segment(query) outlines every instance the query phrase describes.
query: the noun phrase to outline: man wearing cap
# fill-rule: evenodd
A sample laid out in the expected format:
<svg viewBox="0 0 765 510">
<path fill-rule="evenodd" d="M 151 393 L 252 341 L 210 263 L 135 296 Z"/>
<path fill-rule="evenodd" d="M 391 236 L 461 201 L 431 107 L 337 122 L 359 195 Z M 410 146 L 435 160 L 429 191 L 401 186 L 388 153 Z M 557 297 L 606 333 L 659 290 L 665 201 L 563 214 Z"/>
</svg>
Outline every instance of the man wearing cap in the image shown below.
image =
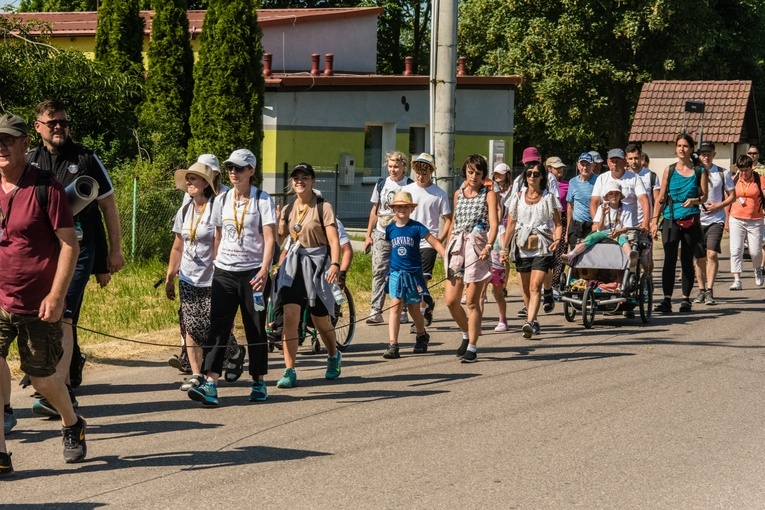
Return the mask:
<svg viewBox="0 0 765 510">
<path fill-rule="evenodd" d="M 602 174 L 602 167 L 604 162 L 601 156 L 598 151 L 593 150 L 589 152 L 589 153 L 593 160 L 593 174 L 598 175 Z"/>
<path fill-rule="evenodd" d="M 567 216 L 570 220 L 566 236 L 569 245 L 571 249 L 592 232 L 593 220 L 590 209 L 590 203 L 594 186 L 598 176 L 592 173 L 595 165 L 591 153 L 584 152 L 579 157 L 577 162 L 578 176 L 570 180 L 567 195 Z"/>
<path fill-rule="evenodd" d="M 721 251 L 721 242 L 726 221 L 726 209 L 735 199 L 735 185 L 729 170 L 718 166 L 713 163 L 716 154 L 714 144 L 710 142 L 705 142 L 700 146 L 699 159 L 708 176 L 708 195 L 707 202 L 701 207 L 700 218 L 703 235 L 701 242 L 696 251 L 696 278 L 699 285 L 699 293 L 694 302 L 699 304 L 703 303 L 710 305 L 716 304 L 713 289 L 719 266 L 718 255 Z"/>
<path fill-rule="evenodd" d="M 125 260 L 122 252 L 120 223 L 112 183 L 106 170 L 97 156 L 91 151 L 80 145 L 74 143 L 69 135 L 70 124 L 66 107 L 60 100 L 43 100 L 35 109 L 36 119 L 34 125 L 43 142 L 41 146 L 27 154 L 26 161 L 52 173 L 65 187 L 71 184 L 77 177 L 85 175 L 94 178 L 99 186 L 97 199 L 80 212 L 74 219 L 76 227 L 81 228 L 80 251 L 74 276 L 67 292 L 64 319 L 64 352 L 57 375 L 64 381 L 71 380 L 70 392 L 72 403 L 77 404 L 71 388 L 79 386 L 82 378 L 83 359 L 78 345 L 76 328 L 86 285 L 91 274 L 95 274 L 99 284 L 103 287 L 109 282 L 110 277 L 124 266 Z M 43 399 L 34 402 L 33 413 L 44 416 L 58 416 L 58 412 Z M 106 226 L 106 234 L 103 229 L 102 213 Z M 106 241 L 108 233 L 108 248 Z"/>
<path fill-rule="evenodd" d="M 65 295 L 74 271 L 79 250 L 70 206 L 62 185 L 37 167 L 26 163 L 24 157 L 30 142 L 27 125 L 19 116 L 3 115 L 0 119 L 0 265 L 3 274 L 0 280 L 0 371 L 8 371 L 6 360 L 11 344 L 17 339 L 21 368 L 30 378 L 32 385 L 60 414 L 63 427 L 65 462 L 70 463 L 83 461 L 86 455 L 85 420 L 76 415 L 63 380 L 55 376 L 57 365 L 63 353 L 61 321 L 65 306 Z M 0 434 L 0 477 L 13 472 L 10 455 L 7 451 L 3 430 Z M 38 187 L 44 187 L 47 195 L 44 203 L 38 195 Z"/>
<path fill-rule="evenodd" d="M 598 177 L 593 189 L 593 194 L 590 201 L 590 213 L 593 218 L 603 199 L 603 193 L 615 184 L 620 185 L 623 196 L 622 204 L 624 208 L 629 211 L 633 218 L 638 218 L 638 202 L 644 210 L 650 210 L 647 194 L 642 180 L 633 172 L 626 169 L 626 156 L 623 150 L 619 148 L 609 150 L 608 159 L 609 171 L 602 174 Z M 640 226 L 647 230 L 650 225 L 650 215 L 646 215 Z"/>
<path fill-rule="evenodd" d="M 414 182 L 403 187 L 402 191 L 409 192 L 414 202 L 419 205 L 411 212 L 410 218 L 422 224 L 430 231 L 431 235 L 439 240 L 444 245 L 446 241 L 446 235 L 450 231 L 452 220 L 451 206 L 447 193 L 432 181 L 432 176 L 436 169 L 435 160 L 433 156 L 427 153 L 422 153 L 411 163 L 416 177 Z M 426 282 L 431 279 L 436 260 L 437 252 L 423 237 L 420 242 L 419 250 L 422 261 L 423 272 Z M 426 307 L 423 313 L 427 327 L 430 326 L 433 317 L 434 301 L 430 295 L 426 294 L 422 297 Z M 439 224 L 442 217 L 444 222 L 441 235 L 439 237 Z M 412 328 L 416 328 L 413 323 Z"/>
</svg>

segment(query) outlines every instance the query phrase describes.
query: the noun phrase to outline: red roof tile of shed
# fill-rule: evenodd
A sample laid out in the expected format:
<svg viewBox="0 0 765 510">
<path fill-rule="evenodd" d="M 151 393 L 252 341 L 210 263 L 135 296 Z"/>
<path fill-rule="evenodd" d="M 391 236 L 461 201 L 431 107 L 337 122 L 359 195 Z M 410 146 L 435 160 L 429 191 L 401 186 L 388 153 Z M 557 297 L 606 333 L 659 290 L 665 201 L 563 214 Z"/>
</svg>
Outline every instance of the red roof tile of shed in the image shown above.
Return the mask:
<svg viewBox="0 0 765 510">
<path fill-rule="evenodd" d="M 683 126 L 685 104 L 686 100 L 699 100 L 705 102 L 705 112 L 703 118 L 703 140 L 718 143 L 737 143 L 750 142 L 760 139 L 751 81 L 654 81 L 643 85 L 634 118 L 630 135 L 630 142 L 673 142 Z M 685 118 L 686 131 L 696 138 L 701 124 L 701 115 L 696 113 L 686 113 Z"/>
<path fill-rule="evenodd" d="M 261 26 L 297 23 L 331 19 L 341 19 L 350 17 L 378 15 L 384 12 L 384 8 L 371 7 L 367 8 L 330 8 L 308 9 L 258 9 L 258 21 Z M 98 17 L 97 12 L 90 12 L 57 12 L 15 13 L 18 17 L 25 21 L 34 19 L 45 21 L 52 24 L 52 37 L 95 36 Z M 191 10 L 187 12 L 191 32 L 200 34 L 206 10 Z M 141 11 L 141 15 L 145 21 L 144 34 L 150 35 L 154 11 Z"/>
</svg>

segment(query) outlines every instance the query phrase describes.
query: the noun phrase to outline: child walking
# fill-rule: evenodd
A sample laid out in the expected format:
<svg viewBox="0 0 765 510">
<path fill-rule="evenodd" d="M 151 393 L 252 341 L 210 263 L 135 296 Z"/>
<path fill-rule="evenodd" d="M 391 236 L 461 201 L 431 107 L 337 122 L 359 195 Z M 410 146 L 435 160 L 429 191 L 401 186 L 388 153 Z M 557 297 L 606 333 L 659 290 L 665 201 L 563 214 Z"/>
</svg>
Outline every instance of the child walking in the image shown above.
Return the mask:
<svg viewBox="0 0 765 510">
<path fill-rule="evenodd" d="M 573 250 L 566 255 L 570 266 L 574 260 L 588 248 L 593 245 L 606 239 L 616 239 L 625 254 L 629 257 L 631 270 L 635 269 L 638 259 L 638 253 L 629 242 L 625 232 L 634 227 L 634 219 L 629 210 L 622 207 L 623 196 L 619 183 L 614 183 L 603 197 L 605 201 L 602 206 L 597 209 L 593 224 L 593 232 L 586 237 L 575 246 Z"/>
<path fill-rule="evenodd" d="M 422 224 L 409 218 L 417 204 L 413 202 L 411 193 L 405 191 L 395 192 L 391 207 L 394 213 L 394 221 L 386 227 L 385 240 L 391 243 L 390 266 L 388 277 L 388 288 L 391 304 L 389 319 L 389 333 L 390 343 L 383 357 L 387 359 L 395 359 L 400 357 L 398 340 L 401 316 L 405 302 L 413 320 L 416 330 L 416 338 L 413 353 L 417 354 L 427 352 L 429 337 L 425 329 L 425 320 L 420 308 L 420 303 L 427 290 L 420 253 L 420 241 L 425 239 L 443 258 L 444 248 L 440 241 L 430 233 L 429 229 Z"/>
</svg>

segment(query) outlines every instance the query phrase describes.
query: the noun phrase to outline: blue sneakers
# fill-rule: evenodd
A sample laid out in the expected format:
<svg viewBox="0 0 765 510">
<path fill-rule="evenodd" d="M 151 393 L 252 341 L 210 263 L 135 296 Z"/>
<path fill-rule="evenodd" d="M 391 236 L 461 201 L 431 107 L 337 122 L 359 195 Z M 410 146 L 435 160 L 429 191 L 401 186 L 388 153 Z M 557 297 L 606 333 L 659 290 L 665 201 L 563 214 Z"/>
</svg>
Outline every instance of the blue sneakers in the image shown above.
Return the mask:
<svg viewBox="0 0 765 510">
<path fill-rule="evenodd" d="M 331 356 L 327 358 L 327 369 L 325 374 L 325 378 L 329 380 L 333 380 L 338 378 L 341 373 L 341 366 L 342 354 L 338 349 L 334 357 Z"/>
<path fill-rule="evenodd" d="M 218 397 L 217 388 L 215 384 L 209 381 L 208 381 L 198 387 L 192 388 L 187 392 L 190 399 L 200 402 L 205 405 L 210 406 L 218 406 Z"/>
<path fill-rule="evenodd" d="M 294 368 L 286 368 L 282 377 L 277 383 L 276 386 L 278 388 L 294 388 L 297 384 L 297 380 L 296 373 Z"/>
<path fill-rule="evenodd" d="M 267 400 L 267 387 L 264 380 L 257 380 L 252 382 L 251 388 L 251 392 L 249 398 L 249 402 L 261 402 Z"/>
<path fill-rule="evenodd" d="M 17 423 L 16 417 L 11 413 L 4 413 L 4 434 L 9 434 Z"/>
</svg>

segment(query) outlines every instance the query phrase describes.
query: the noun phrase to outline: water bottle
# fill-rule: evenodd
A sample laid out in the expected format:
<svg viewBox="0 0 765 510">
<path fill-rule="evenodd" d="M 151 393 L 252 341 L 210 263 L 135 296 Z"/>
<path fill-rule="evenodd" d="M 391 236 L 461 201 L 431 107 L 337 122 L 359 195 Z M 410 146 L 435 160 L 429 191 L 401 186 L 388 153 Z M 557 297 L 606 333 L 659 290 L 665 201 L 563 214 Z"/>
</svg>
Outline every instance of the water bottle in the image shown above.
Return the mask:
<svg viewBox="0 0 765 510">
<path fill-rule="evenodd" d="M 331 287 L 333 296 L 338 306 L 342 306 L 345 303 L 346 299 L 343 291 L 337 283 L 333 283 Z"/>
<path fill-rule="evenodd" d="M 265 308 L 264 300 L 262 291 L 253 291 L 253 302 L 255 311 L 263 311 Z"/>
<path fill-rule="evenodd" d="M 79 222 L 75 222 L 74 228 L 78 242 L 81 242 L 84 236 L 83 231 Z"/>
<path fill-rule="evenodd" d="M 478 221 L 472 231 L 474 233 L 479 233 L 483 232 L 483 223 L 482 221 Z"/>
</svg>

